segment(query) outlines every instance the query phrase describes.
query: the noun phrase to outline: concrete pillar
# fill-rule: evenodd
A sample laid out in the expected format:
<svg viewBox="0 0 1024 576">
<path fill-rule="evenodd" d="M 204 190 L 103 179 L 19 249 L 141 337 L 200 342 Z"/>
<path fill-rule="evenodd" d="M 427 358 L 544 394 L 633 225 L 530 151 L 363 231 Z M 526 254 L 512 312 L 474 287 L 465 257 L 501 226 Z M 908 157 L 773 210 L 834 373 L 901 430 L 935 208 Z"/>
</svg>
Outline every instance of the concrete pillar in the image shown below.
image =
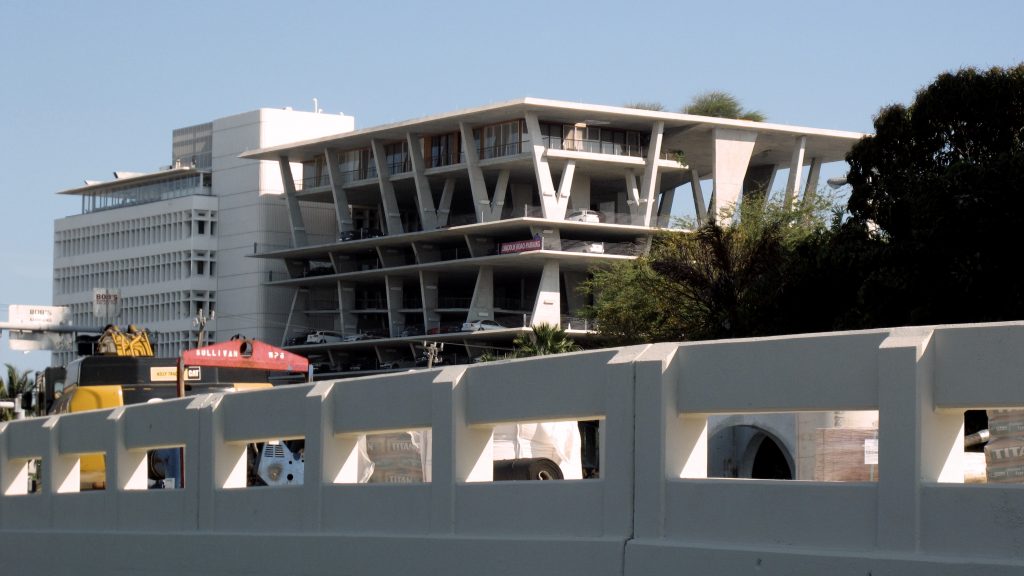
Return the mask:
<svg viewBox="0 0 1024 576">
<path fill-rule="evenodd" d="M 906 329 L 889 336 L 879 347 L 878 366 L 879 435 L 878 528 L 878 548 L 891 551 L 914 552 L 920 549 L 921 491 L 923 482 L 963 482 L 963 418 L 960 412 L 941 413 L 934 409 L 934 347 L 931 329 Z"/>
<path fill-rule="evenodd" d="M 467 321 L 473 321 L 487 319 L 494 320 L 494 296 L 493 267 L 489 266 L 481 266 L 478 271 L 478 275 L 473 294 L 468 314 Z"/>
<path fill-rule="evenodd" d="M 339 168 L 339 160 L 336 152 L 326 147 L 325 155 L 335 208 L 337 225 L 339 232 L 345 232 L 354 230 L 354 225 L 352 217 L 351 209 L 346 192 L 343 187 L 343 180 Z"/>
<path fill-rule="evenodd" d="M 818 158 L 811 158 L 810 167 L 807 181 L 805 185 L 803 198 L 805 202 L 813 202 L 816 197 L 817 189 L 820 176 L 821 160 Z"/>
<path fill-rule="evenodd" d="M 549 164 L 546 157 L 546 149 L 543 143 L 539 122 L 536 114 L 531 112 L 525 115 L 527 128 L 531 141 L 533 164 L 538 186 L 543 219 L 564 220 L 567 209 L 575 166 L 575 162 L 569 161 L 562 175 L 561 183 L 556 191 Z"/>
<path fill-rule="evenodd" d="M 419 271 L 422 306 L 423 304 L 424 326 L 425 332 L 434 327 L 439 326 L 440 322 L 440 316 L 436 311 L 438 307 L 438 272 Z"/>
<path fill-rule="evenodd" d="M 666 228 L 671 225 L 671 215 L 674 202 L 675 188 L 673 188 L 666 191 L 661 195 L 657 214 L 658 216 L 656 224 L 659 227 Z"/>
<path fill-rule="evenodd" d="M 784 208 L 788 210 L 799 193 L 806 143 L 806 136 L 799 136 L 795 140 L 789 171 L 789 175 L 785 192 L 784 204 Z"/>
<path fill-rule="evenodd" d="M 397 337 L 400 333 L 405 324 L 403 315 L 400 311 L 403 307 L 403 300 L 404 296 L 402 278 L 389 275 L 385 275 L 386 302 L 388 314 L 389 337 Z"/>
<path fill-rule="evenodd" d="M 423 230 L 432 230 L 437 228 L 437 214 L 428 178 L 425 174 L 425 165 L 421 141 L 418 135 L 406 133 L 408 151 L 412 166 L 416 191 L 417 208 L 419 212 L 420 221 Z"/>
<path fill-rule="evenodd" d="M 448 225 L 451 205 L 455 184 L 455 178 L 450 177 L 445 180 L 444 185 L 436 214 L 436 226 L 441 227 Z"/>
<path fill-rule="evenodd" d="M 651 227 L 655 199 L 657 191 L 658 173 L 658 159 L 661 153 L 661 148 L 664 130 L 664 122 L 658 121 L 653 125 L 640 191 L 640 213 L 643 217 L 641 225 Z"/>
<path fill-rule="evenodd" d="M 376 139 L 371 141 L 383 208 L 383 216 L 388 235 L 392 235 L 404 233 L 404 229 L 393 186 L 390 180 L 383 143 Z"/>
<path fill-rule="evenodd" d="M 279 164 L 288 211 L 290 224 L 290 228 L 293 247 L 300 247 L 308 245 L 306 232 L 297 196 L 292 168 L 287 156 L 279 156 Z"/>
<path fill-rule="evenodd" d="M 501 170 L 494 190 L 493 199 L 489 193 L 484 175 L 479 163 L 479 159 L 474 148 L 470 147 L 465 155 L 468 175 L 474 204 L 474 211 L 478 222 L 489 222 L 499 220 L 501 216 L 510 176 L 509 169 Z M 460 130 L 463 142 L 474 143 L 472 129 L 464 123 L 460 123 Z"/>
<path fill-rule="evenodd" d="M 698 226 L 704 225 L 707 221 L 707 208 L 703 194 L 699 173 L 696 168 L 691 168 L 690 171 L 691 186 L 694 203 L 697 222 Z"/>
<path fill-rule="evenodd" d="M 713 154 L 714 174 L 714 188 L 712 194 L 713 198 L 709 208 L 709 217 L 726 224 L 732 219 L 720 217 L 720 212 L 736 206 L 740 199 L 743 183 L 757 137 L 756 132 L 726 128 L 714 128 L 712 135 L 714 142 Z"/>
<path fill-rule="evenodd" d="M 548 324 L 554 326 L 560 326 L 560 293 L 559 262 L 552 260 L 547 260 L 544 265 L 533 310 L 531 325 Z"/>
</svg>

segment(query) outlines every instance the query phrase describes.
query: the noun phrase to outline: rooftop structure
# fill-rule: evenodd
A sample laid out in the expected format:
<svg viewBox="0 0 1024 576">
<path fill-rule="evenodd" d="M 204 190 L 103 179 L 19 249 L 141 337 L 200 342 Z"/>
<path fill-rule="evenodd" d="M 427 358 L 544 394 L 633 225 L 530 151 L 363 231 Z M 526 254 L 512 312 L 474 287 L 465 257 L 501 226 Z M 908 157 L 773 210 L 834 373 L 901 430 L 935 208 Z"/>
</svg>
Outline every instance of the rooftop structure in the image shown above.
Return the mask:
<svg viewBox="0 0 1024 576">
<path fill-rule="evenodd" d="M 82 197 L 81 213 L 54 221 L 54 305 L 70 307 L 72 324 L 90 326 L 107 323 L 136 324 L 155 332 L 156 354 L 168 356 L 195 345 L 199 327 L 192 324 L 199 310 L 217 317 L 206 329 L 210 340 L 238 333 L 261 339 L 277 339 L 283 322 L 275 289 L 260 283 L 271 275 L 285 273 L 281 263 L 245 258 L 260 246 L 279 246 L 288 242 L 288 227 L 276 165 L 237 158 L 244 151 L 353 129 L 353 117 L 288 110 L 261 109 L 173 131 L 171 165 L 152 173 L 114 172 L 115 180 L 89 183 L 60 193 Z M 120 313 L 110 317 L 94 318 L 94 290 L 119 293 Z M 60 365 L 73 358 L 73 350 L 56 351 L 52 363 Z M 315 231 L 316 205 L 307 217 Z"/>
</svg>

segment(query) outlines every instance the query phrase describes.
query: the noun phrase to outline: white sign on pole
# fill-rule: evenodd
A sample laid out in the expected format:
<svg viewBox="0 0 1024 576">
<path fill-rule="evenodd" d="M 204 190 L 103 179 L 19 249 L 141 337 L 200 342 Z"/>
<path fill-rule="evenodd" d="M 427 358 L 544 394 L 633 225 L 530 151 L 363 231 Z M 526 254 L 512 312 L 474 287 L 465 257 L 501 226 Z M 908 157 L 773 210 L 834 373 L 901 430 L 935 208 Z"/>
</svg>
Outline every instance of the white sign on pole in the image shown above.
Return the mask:
<svg viewBox="0 0 1024 576">
<path fill-rule="evenodd" d="M 64 323 L 69 310 L 67 307 L 53 306 L 12 305 L 8 307 L 8 320 L 10 324 L 22 325 L 27 327 L 59 325 Z"/>
<path fill-rule="evenodd" d="M 105 320 L 110 320 L 116 318 L 120 313 L 120 291 L 116 289 L 112 290 L 104 288 L 93 288 L 94 317 L 98 319 Z"/>
<path fill-rule="evenodd" d="M 864 439 L 864 465 L 878 465 L 878 452 L 879 446 L 877 437 L 873 439 Z"/>
</svg>

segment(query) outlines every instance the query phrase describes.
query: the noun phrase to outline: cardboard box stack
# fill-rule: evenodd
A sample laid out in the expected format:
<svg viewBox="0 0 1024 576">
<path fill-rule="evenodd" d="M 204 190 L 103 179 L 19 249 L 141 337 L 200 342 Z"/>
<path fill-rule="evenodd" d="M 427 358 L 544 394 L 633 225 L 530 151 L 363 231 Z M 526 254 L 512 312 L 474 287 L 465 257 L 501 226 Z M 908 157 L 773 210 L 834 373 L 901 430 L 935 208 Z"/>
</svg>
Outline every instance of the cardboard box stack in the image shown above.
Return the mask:
<svg viewBox="0 0 1024 576">
<path fill-rule="evenodd" d="M 835 481 L 858 482 L 876 481 L 878 477 L 877 457 L 878 453 L 878 430 L 874 428 L 818 428 L 815 446 L 815 481 Z"/>
<path fill-rule="evenodd" d="M 994 409 L 987 411 L 991 438 L 985 447 L 986 475 L 988 483 L 1024 483 L 1024 410 L 1016 409 Z"/>
</svg>

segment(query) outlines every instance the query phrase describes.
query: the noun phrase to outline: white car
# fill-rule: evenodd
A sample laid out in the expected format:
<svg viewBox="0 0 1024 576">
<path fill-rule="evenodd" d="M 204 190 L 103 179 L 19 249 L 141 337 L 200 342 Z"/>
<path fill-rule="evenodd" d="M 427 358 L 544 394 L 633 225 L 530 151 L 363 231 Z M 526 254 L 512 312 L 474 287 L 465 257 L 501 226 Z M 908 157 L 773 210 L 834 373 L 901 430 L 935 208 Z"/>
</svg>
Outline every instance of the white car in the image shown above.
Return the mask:
<svg viewBox="0 0 1024 576">
<path fill-rule="evenodd" d="M 342 341 L 347 342 L 352 342 L 364 340 L 371 338 L 368 334 L 363 333 L 359 333 L 353 334 L 345 336 Z"/>
<path fill-rule="evenodd" d="M 461 331 L 466 332 L 489 330 L 500 330 L 506 328 L 493 320 L 478 320 L 480 321 L 467 322 L 462 325 Z"/>
<path fill-rule="evenodd" d="M 601 223 L 601 216 L 599 212 L 592 210 L 585 210 L 577 210 L 569 213 L 564 220 L 571 221 L 593 223 Z"/>
<path fill-rule="evenodd" d="M 306 340 L 306 344 L 318 344 L 343 341 L 342 335 L 336 332 L 322 330 L 315 331 L 307 335 Z"/>
</svg>

